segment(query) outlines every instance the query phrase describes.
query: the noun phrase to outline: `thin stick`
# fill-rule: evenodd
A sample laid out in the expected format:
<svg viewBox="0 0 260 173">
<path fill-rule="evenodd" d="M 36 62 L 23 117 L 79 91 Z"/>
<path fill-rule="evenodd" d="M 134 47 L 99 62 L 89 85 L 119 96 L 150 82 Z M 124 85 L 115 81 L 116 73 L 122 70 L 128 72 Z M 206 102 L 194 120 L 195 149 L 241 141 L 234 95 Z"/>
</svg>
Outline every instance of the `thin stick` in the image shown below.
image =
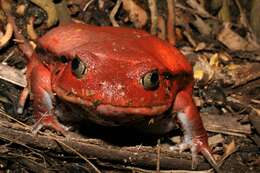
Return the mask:
<svg viewBox="0 0 260 173">
<path fill-rule="evenodd" d="M 88 167 L 89 168 L 93 171 L 90 172 L 94 171 L 94 173 L 101 173 L 101 171 L 93 164 L 85 157 L 73 148 L 69 146 L 63 142 L 57 139 L 56 140 L 56 141 L 64 146 L 76 154 L 85 161 Z"/>
<path fill-rule="evenodd" d="M 158 139 L 157 146 L 157 157 L 156 170 L 157 173 L 160 173 L 160 151 L 161 153 L 160 144 L 160 139 Z"/>
<path fill-rule="evenodd" d="M 117 0 L 116 4 L 112 10 L 109 16 L 111 22 L 114 27 L 119 27 L 119 25 L 115 19 L 115 16 L 118 11 L 119 8 L 122 2 L 122 0 Z"/>
<path fill-rule="evenodd" d="M 149 0 L 148 3 L 149 3 L 149 7 L 151 15 L 151 25 L 150 32 L 152 35 L 156 35 L 157 34 L 158 22 L 158 14 L 157 5 L 157 1 L 155 0 Z"/>
<path fill-rule="evenodd" d="M 168 36 L 168 41 L 173 45 L 177 44 L 176 43 L 175 30 L 174 24 L 175 26 L 175 1 L 173 0 L 167 0 L 168 12 L 167 28 Z"/>
</svg>

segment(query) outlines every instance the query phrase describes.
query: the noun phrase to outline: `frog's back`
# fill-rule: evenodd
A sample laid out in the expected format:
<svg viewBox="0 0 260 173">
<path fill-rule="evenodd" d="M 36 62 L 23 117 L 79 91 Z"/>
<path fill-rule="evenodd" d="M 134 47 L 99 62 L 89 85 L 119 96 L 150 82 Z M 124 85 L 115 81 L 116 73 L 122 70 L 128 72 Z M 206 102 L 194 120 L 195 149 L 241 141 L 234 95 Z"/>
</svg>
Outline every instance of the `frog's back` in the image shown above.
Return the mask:
<svg viewBox="0 0 260 173">
<path fill-rule="evenodd" d="M 91 44 L 94 43 L 111 42 L 117 40 L 126 40 L 145 37 L 149 36 L 149 34 L 140 30 L 137 30 L 128 28 L 104 27 L 100 27 L 92 25 L 77 23 L 72 23 L 55 28 L 48 32 L 42 37 L 39 39 L 39 43 L 44 47 L 54 52 L 62 52 L 68 50 L 73 44 L 73 47 L 77 47 L 87 43 Z M 51 45 L 55 45 L 55 49 L 53 46 Z"/>
<path fill-rule="evenodd" d="M 85 24 L 75 23 L 71 23 L 53 29 L 40 38 L 39 42 L 43 47 L 56 54 L 68 54 L 65 52 L 70 52 L 74 49 L 78 47 L 84 46 L 88 51 L 99 56 L 104 56 L 123 59 L 135 61 L 145 62 L 154 61 L 158 61 L 166 66 L 175 66 L 170 68 L 175 70 L 177 72 L 181 71 L 192 72 L 192 68 L 184 56 L 175 48 L 169 44 L 141 30 L 134 29 L 130 28 L 121 28 L 107 26 L 103 27 L 96 26 Z"/>
</svg>

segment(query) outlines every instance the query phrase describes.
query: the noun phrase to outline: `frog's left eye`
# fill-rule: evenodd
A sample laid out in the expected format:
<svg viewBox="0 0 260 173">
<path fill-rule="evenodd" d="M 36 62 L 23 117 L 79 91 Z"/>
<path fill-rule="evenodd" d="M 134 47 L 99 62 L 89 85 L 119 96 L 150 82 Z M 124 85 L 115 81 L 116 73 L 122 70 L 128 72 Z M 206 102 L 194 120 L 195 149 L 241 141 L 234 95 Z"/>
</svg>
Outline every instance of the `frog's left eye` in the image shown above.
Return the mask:
<svg viewBox="0 0 260 173">
<path fill-rule="evenodd" d="M 71 64 L 71 68 L 73 73 L 78 79 L 82 78 L 85 73 L 86 73 L 87 69 L 86 64 L 84 62 L 83 63 L 79 57 L 75 57 L 72 61 Z"/>
<path fill-rule="evenodd" d="M 144 88 L 145 89 L 150 90 L 154 90 L 158 88 L 159 84 L 159 74 L 158 70 L 154 70 L 152 71 L 147 73 L 143 76 L 142 80 L 142 84 Z"/>
</svg>

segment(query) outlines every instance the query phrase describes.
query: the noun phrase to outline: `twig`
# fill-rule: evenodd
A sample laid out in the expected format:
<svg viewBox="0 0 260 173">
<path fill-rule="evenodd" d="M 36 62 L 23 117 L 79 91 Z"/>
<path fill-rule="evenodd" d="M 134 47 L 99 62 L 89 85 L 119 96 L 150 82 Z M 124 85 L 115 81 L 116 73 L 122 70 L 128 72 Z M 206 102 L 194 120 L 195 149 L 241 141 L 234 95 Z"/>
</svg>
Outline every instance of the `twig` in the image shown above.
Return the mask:
<svg viewBox="0 0 260 173">
<path fill-rule="evenodd" d="M 235 0 L 235 2 L 239 10 L 240 14 L 240 21 L 242 25 L 243 26 L 249 30 L 249 34 L 248 35 L 252 45 L 253 44 L 254 44 L 259 46 L 257 42 L 257 40 L 256 35 L 255 35 L 253 30 L 247 19 L 246 15 L 243 8 L 242 7 L 239 1 L 237 0 Z"/>
<path fill-rule="evenodd" d="M 177 44 L 176 43 L 175 30 L 174 24 L 175 26 L 175 4 L 174 0 L 167 0 L 168 12 L 167 28 L 168 36 L 168 41 L 173 45 Z"/>
<path fill-rule="evenodd" d="M 160 173 L 160 150 L 161 152 L 160 147 L 160 139 L 158 139 L 157 146 L 157 158 L 156 171 L 158 173 Z"/>
<path fill-rule="evenodd" d="M 187 38 L 189 42 L 193 47 L 197 47 L 197 43 L 196 42 L 192 37 L 190 33 L 186 31 L 183 32 L 183 33 L 186 38 Z"/>
<path fill-rule="evenodd" d="M 166 26 L 164 18 L 162 16 L 158 16 L 158 37 L 163 40 L 167 39 L 166 38 L 166 27 L 165 24 Z"/>
<path fill-rule="evenodd" d="M 86 11 L 89 6 L 93 1 L 94 3 L 94 0 L 89 0 L 91 1 L 88 1 L 85 5 L 83 9 L 83 11 Z"/>
<path fill-rule="evenodd" d="M 118 147 L 109 145 L 102 142 L 97 143 L 93 143 L 93 140 L 88 141 L 87 139 L 81 138 L 75 138 L 71 137 L 69 140 L 63 137 L 57 136 L 45 136 L 38 133 L 36 136 L 23 130 L 15 130 L 9 127 L 8 128 L 0 124 L 0 138 L 9 138 L 10 140 L 14 139 L 19 142 L 26 145 L 31 146 L 37 146 L 37 148 L 41 148 L 59 152 L 61 151 L 66 153 L 75 154 L 75 152 L 68 148 L 63 145 L 62 146 L 57 143 L 57 140 L 65 144 L 71 148 L 75 149 L 76 147 L 78 153 L 85 157 L 94 157 L 98 159 L 109 161 L 114 163 L 118 163 L 130 166 L 136 166 L 145 167 L 156 168 L 157 155 L 151 147 L 144 147 L 137 149 L 134 147 Z M 161 169 L 184 169 L 191 170 L 191 161 L 181 157 L 176 153 L 174 154 L 168 150 L 166 151 L 161 150 L 160 157 L 160 165 Z M 201 160 L 198 165 L 198 169 L 201 170 L 210 169 L 210 164 L 206 163 Z M 9 124 L 11 127 L 10 122 L 5 122 L 5 124 Z M 19 136 L 19 138 L 16 137 Z"/>
<path fill-rule="evenodd" d="M 199 15 L 202 14 L 197 11 L 191 8 L 187 8 L 187 7 L 179 3 L 176 3 L 175 7 L 176 5 L 176 7 L 188 12 L 190 12 L 190 13 L 195 15 L 195 14 Z M 202 16 L 204 17 L 219 21 L 219 19 L 218 18 L 211 15 L 209 16 Z"/>
<path fill-rule="evenodd" d="M 157 34 L 158 22 L 158 16 L 157 5 L 157 1 L 155 0 L 149 0 L 148 3 L 149 3 L 149 7 L 151 15 L 151 25 L 150 32 L 152 35 L 156 35 Z"/>
<path fill-rule="evenodd" d="M 118 11 L 119 8 L 122 2 L 122 0 L 117 0 L 116 4 L 112 10 L 109 16 L 111 22 L 114 27 L 119 27 L 119 25 L 115 19 L 115 16 Z"/>
<path fill-rule="evenodd" d="M 6 28 L 5 34 L 1 37 L 0 38 L 0 48 L 4 47 L 9 41 L 11 39 L 13 32 L 13 26 L 9 23 L 7 23 Z"/>
<path fill-rule="evenodd" d="M 4 59 L 3 59 L 1 63 L 4 65 L 8 65 L 7 64 L 8 59 L 14 55 L 15 51 L 13 50 L 9 53 L 8 54 Z"/>
<path fill-rule="evenodd" d="M 101 173 L 101 171 L 94 165 L 85 157 L 74 149 L 63 142 L 59 140 L 56 140 L 57 142 L 63 145 L 69 149 L 76 154 L 86 162 L 87 166 L 90 170 L 88 171 L 95 173 Z"/>
<path fill-rule="evenodd" d="M 180 170 L 161 170 L 160 173 L 214 173 L 214 170 L 212 169 L 208 169 L 210 170 L 196 171 Z M 156 171 L 143 169 L 139 168 L 131 167 L 126 167 L 136 173 L 157 173 Z"/>
<path fill-rule="evenodd" d="M 57 12 L 55 6 L 55 5 L 52 0 L 43 0 L 45 1 L 39 0 L 29 0 L 41 8 L 45 10 L 48 16 L 47 23 L 47 27 L 50 27 L 54 25 L 58 20 Z"/>
<path fill-rule="evenodd" d="M 31 16 L 29 19 L 28 23 L 26 27 L 27 28 L 27 32 L 31 40 L 37 40 L 38 36 L 34 28 L 34 24 L 35 18 L 34 16 Z"/>
<path fill-rule="evenodd" d="M 67 2 L 64 0 L 60 1 L 60 2 L 55 4 L 56 12 L 58 17 L 59 23 L 59 25 L 61 25 L 69 23 L 72 21 L 72 18 L 71 18 L 69 10 L 67 6 Z"/>
<path fill-rule="evenodd" d="M 28 84 L 27 83 L 25 75 L 19 70 L 9 66 L 8 65 L 0 64 L 0 79 L 2 79 L 19 86 L 24 87 Z"/>
</svg>

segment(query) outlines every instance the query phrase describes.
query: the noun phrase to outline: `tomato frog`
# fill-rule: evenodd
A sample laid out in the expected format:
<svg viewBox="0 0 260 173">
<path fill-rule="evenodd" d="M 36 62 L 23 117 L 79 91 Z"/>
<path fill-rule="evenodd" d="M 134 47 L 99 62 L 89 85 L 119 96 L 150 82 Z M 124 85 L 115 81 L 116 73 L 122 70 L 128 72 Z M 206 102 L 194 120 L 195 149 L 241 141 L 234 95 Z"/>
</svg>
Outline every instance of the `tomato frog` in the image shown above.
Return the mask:
<svg viewBox="0 0 260 173">
<path fill-rule="evenodd" d="M 54 28 L 38 39 L 36 49 L 32 49 L 30 45 L 19 32 L 13 18 L 9 16 L 9 20 L 13 25 L 16 39 L 25 41 L 17 43 L 28 60 L 27 71 L 28 86 L 23 91 L 20 98 L 18 112 L 21 113 L 27 96 L 31 92 L 33 100 L 33 108 L 36 121 L 32 131 L 36 133 L 44 126 L 48 126 L 62 132 L 68 130 L 65 126 L 60 123 L 56 114 L 56 102 L 57 98 L 72 110 L 75 118 L 80 117 L 104 126 L 135 126 L 142 123 L 142 129 L 158 130 L 163 133 L 172 129 L 173 112 L 177 112 L 177 118 L 184 130 L 184 141 L 178 146 L 181 151 L 189 147 L 192 151 L 193 161 L 196 161 L 197 152 L 201 152 L 212 165 L 217 166 L 208 144 L 207 135 L 198 111 L 192 97 L 193 83 L 193 76 L 192 67 L 180 51 L 168 43 L 140 30 L 125 28 L 119 28 L 107 26 L 101 27 L 74 22 Z"/>
</svg>

